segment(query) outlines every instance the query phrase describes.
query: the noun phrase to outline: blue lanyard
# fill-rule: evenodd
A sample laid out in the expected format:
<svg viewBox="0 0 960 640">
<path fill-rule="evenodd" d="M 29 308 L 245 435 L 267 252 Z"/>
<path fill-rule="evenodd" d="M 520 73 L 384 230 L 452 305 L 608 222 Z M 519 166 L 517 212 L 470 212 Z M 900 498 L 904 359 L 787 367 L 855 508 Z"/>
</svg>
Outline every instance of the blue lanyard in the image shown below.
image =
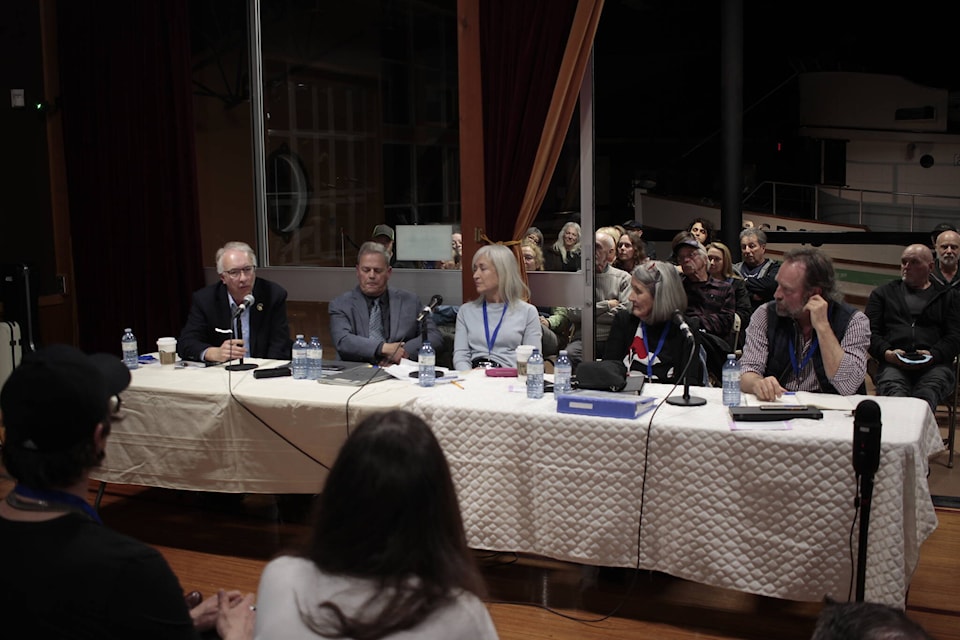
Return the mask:
<svg viewBox="0 0 960 640">
<path fill-rule="evenodd" d="M 492 353 L 493 347 L 500 329 L 508 306 L 505 301 L 504 304 L 500 319 L 494 330 L 492 339 L 489 330 L 489 326 L 487 314 L 487 303 L 484 298 L 483 305 L 483 309 L 485 333 L 486 341 L 488 349 L 488 354 Z"/>
<path fill-rule="evenodd" d="M 66 510 L 73 511 L 80 511 L 98 524 L 103 524 L 98 514 L 88 502 L 77 496 L 63 491 L 55 490 L 43 490 L 30 488 L 20 484 L 14 488 L 14 492 L 21 497 L 44 502 L 50 505 L 62 505 Z"/>
<path fill-rule="evenodd" d="M 801 372 L 808 364 L 818 347 L 818 337 L 814 338 L 810 348 L 806 355 L 800 363 L 797 362 L 796 349 L 794 342 L 794 338 L 791 335 L 789 353 L 792 367 L 793 367 L 795 378 L 799 384 Z"/>
<path fill-rule="evenodd" d="M 671 324 L 666 324 L 664 329 L 660 337 L 656 350 L 651 354 L 649 350 L 649 346 L 647 336 L 647 326 L 641 319 L 640 323 L 644 345 L 647 351 L 647 375 L 648 379 L 653 379 L 652 368 L 652 361 L 658 356 L 664 345 L 665 339 L 671 328 Z"/>
</svg>

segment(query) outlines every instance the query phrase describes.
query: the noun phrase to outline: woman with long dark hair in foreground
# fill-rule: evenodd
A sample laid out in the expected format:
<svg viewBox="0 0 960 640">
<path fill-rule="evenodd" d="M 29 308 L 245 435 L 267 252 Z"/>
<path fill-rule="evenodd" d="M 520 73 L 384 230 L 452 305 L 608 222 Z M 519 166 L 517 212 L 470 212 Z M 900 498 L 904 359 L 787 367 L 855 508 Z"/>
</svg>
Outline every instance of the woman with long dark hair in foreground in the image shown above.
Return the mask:
<svg viewBox="0 0 960 640">
<path fill-rule="evenodd" d="M 366 418 L 346 441 L 326 481 L 310 538 L 296 556 L 283 555 L 270 562 L 263 572 L 258 591 L 256 637 L 274 640 L 323 637 L 362 639 L 486 640 L 498 637 L 481 597 L 485 594 L 482 579 L 467 546 L 455 490 L 444 454 L 430 428 L 419 417 L 398 409 Z"/>
</svg>

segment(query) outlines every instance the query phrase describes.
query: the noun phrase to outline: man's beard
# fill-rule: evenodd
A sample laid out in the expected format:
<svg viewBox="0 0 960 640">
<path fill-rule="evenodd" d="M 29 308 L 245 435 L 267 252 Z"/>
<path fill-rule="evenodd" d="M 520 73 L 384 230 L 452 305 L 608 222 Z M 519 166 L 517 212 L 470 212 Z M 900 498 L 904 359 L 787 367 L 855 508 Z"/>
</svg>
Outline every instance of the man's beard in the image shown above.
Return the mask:
<svg viewBox="0 0 960 640">
<path fill-rule="evenodd" d="M 783 317 L 787 317 L 791 318 L 795 320 L 799 318 L 802 314 L 803 310 L 803 306 L 805 306 L 806 302 L 793 314 L 786 305 L 779 301 L 775 301 L 775 308 L 778 316 Z"/>
</svg>

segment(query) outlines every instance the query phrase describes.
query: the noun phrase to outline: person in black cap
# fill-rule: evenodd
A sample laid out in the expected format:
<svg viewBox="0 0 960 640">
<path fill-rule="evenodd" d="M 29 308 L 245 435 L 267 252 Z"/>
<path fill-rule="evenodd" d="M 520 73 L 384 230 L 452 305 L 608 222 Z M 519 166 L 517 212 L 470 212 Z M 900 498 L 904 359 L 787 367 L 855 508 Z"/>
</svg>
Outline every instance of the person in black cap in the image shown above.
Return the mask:
<svg viewBox="0 0 960 640">
<path fill-rule="evenodd" d="M 215 628 L 222 638 L 252 638 L 254 616 L 253 595 L 222 591 L 188 611 L 180 584 L 161 554 L 151 547 L 103 526 L 97 513 L 86 499 L 90 471 L 102 461 L 113 414 L 120 408 L 119 393 L 129 385 L 130 374 L 117 357 L 106 354 L 87 355 L 66 345 L 53 345 L 26 356 L 0 390 L 0 410 L 5 431 L 2 462 L 17 484 L 0 505 L 0 535 L 6 550 L 0 598 L 0 618 L 28 622 L 32 637 L 113 638 L 199 638 L 199 632 Z"/>
</svg>

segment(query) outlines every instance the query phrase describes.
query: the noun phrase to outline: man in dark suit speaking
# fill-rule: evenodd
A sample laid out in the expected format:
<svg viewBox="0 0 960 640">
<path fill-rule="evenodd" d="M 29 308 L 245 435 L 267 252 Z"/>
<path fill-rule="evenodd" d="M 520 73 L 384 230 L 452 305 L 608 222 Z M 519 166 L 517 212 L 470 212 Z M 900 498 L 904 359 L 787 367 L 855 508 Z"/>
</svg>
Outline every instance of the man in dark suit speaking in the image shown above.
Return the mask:
<svg viewBox="0 0 960 640">
<path fill-rule="evenodd" d="M 375 242 L 365 242 L 359 250 L 356 271 L 359 285 L 334 299 L 329 306 L 331 335 L 338 357 L 343 360 L 387 364 L 399 362 L 401 358 L 416 359 L 422 342 L 421 329 L 417 317 L 423 306 L 415 294 L 387 286 L 392 271 L 387 254 L 383 246 Z M 431 316 L 427 316 L 426 321 L 428 339 L 436 349 L 442 342 L 442 337 Z"/>
<path fill-rule="evenodd" d="M 257 358 L 290 359 L 292 343 L 287 319 L 286 304 L 287 292 L 275 283 L 256 277 L 256 256 L 250 246 L 242 242 L 228 242 L 216 253 L 216 264 L 220 282 L 203 288 L 194 293 L 189 315 L 178 341 L 178 352 L 183 360 L 223 362 L 244 356 Z M 233 335 L 233 317 L 236 310 L 251 293 L 255 301 L 239 314 L 241 330 L 236 340 Z"/>
</svg>

